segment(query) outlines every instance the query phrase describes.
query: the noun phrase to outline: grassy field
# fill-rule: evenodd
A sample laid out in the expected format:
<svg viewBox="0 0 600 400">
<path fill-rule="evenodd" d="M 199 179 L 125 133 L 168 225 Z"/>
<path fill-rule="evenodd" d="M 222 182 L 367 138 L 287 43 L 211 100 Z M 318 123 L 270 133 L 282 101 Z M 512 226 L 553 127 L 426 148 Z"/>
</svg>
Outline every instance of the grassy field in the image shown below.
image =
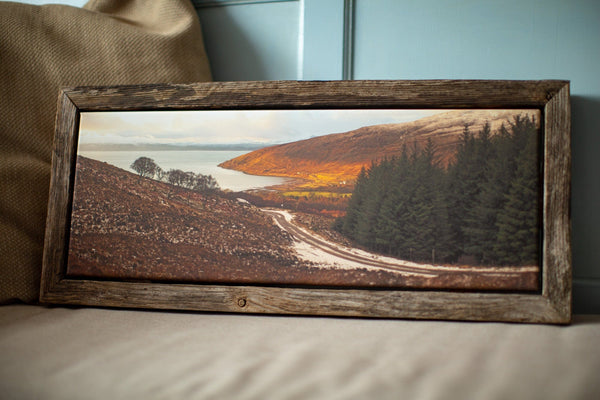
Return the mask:
<svg viewBox="0 0 600 400">
<path fill-rule="evenodd" d="M 323 191 L 289 191 L 281 193 L 286 197 L 303 198 L 309 199 L 319 197 L 330 198 L 349 198 L 351 195 L 351 193 L 339 193 Z"/>
</svg>

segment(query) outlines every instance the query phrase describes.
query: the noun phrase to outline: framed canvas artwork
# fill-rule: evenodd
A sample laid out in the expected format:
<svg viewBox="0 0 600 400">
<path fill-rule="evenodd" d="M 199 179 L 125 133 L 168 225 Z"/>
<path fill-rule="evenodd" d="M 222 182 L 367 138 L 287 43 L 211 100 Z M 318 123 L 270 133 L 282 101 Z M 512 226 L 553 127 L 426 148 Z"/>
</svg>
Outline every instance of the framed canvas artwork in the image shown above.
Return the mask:
<svg viewBox="0 0 600 400">
<path fill-rule="evenodd" d="M 568 81 L 381 81 L 289 82 L 283 81 L 129 86 L 64 89 L 59 102 L 41 298 L 43 302 L 86 305 L 236 312 L 567 323 L 570 319 L 571 284 L 569 200 L 570 180 L 570 119 Z"/>
</svg>

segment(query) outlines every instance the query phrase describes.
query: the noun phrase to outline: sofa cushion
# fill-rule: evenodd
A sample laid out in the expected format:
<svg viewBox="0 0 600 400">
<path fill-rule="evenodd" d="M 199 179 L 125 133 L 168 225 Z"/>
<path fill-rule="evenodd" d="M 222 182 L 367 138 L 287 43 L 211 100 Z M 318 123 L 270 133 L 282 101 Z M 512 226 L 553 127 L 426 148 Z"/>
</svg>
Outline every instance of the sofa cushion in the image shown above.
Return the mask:
<svg viewBox="0 0 600 400">
<path fill-rule="evenodd" d="M 525 324 L 418 321 L 168 312 L 124 310 L 48 308 L 26 305 L 0 306 L 0 397 L 8 399 L 144 399 L 327 399 L 441 399 L 445 400 L 486 399 L 600 399 L 600 316 L 576 316 L 571 327 Z"/>
<path fill-rule="evenodd" d="M 203 44 L 199 21 L 190 0 L 156 0 L 151 2 L 130 0 L 92 0 L 82 8 L 57 5 L 38 6 L 0 2 L 0 278 L 0 304 L 14 299 L 29 302 L 38 299 L 51 161 L 51 150 L 59 89 L 66 86 L 136 84 L 167 82 L 178 83 L 211 80 L 210 70 Z"/>
</svg>

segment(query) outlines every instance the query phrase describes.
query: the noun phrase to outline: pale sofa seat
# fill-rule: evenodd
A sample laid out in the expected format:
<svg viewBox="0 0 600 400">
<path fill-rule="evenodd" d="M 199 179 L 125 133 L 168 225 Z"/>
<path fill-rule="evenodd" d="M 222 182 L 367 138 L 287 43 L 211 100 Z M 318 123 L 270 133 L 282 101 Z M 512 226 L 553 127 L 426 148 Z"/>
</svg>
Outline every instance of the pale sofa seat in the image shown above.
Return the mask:
<svg viewBox="0 0 600 400">
<path fill-rule="evenodd" d="M 11 305 L 0 308 L 0 397 L 11 399 L 205 399 L 471 399 L 600 399 L 600 316 L 576 316 L 572 326 L 514 324 L 268 316 L 97 309 L 46 308 L 35 306 Z"/>
</svg>

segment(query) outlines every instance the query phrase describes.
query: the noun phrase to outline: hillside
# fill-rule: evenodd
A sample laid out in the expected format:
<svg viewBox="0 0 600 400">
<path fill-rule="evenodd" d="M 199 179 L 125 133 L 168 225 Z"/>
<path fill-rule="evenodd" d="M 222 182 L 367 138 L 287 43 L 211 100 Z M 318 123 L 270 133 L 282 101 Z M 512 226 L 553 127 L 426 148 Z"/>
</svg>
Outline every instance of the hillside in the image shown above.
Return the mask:
<svg viewBox="0 0 600 400">
<path fill-rule="evenodd" d="M 316 285 L 362 287 L 396 287 L 489 288 L 490 282 L 486 275 L 467 271 L 433 274 L 417 274 L 367 266 L 346 266 L 336 263 L 324 265 L 312 259 L 315 249 L 312 245 L 304 249 L 302 255 L 298 251 L 298 238 L 292 239 L 290 234 L 277 225 L 268 213 L 246 202 L 228 198 L 221 192 L 204 194 L 176 188 L 165 183 L 141 177 L 99 161 L 78 156 L 67 265 L 67 275 L 74 277 L 111 279 L 215 283 Z M 521 287 L 519 282 L 531 282 L 531 272 L 493 282 L 497 289 Z M 301 216 L 302 222 L 314 226 L 314 216 Z"/>
<path fill-rule="evenodd" d="M 236 199 L 226 198 L 223 193 L 202 194 L 174 188 L 166 183 L 144 178 L 105 163 L 78 156 L 67 266 L 67 274 L 76 277 L 187 282 L 269 284 L 323 285 L 342 286 L 390 286 L 411 284 L 407 277 L 386 270 L 372 271 L 365 269 L 322 268 L 310 261 L 300 259 L 292 246 L 293 242 L 289 235 L 275 224 L 272 218 L 253 205 Z"/>
<path fill-rule="evenodd" d="M 76 276 L 186 281 L 191 280 L 217 281 L 225 279 L 244 281 L 262 281 L 283 267 L 299 264 L 290 247 L 290 238 L 272 223 L 272 219 L 253 206 L 236 200 L 227 199 L 217 194 L 200 194 L 149 179 L 144 178 L 102 162 L 80 157 L 77 163 L 76 186 L 74 196 L 68 265 L 68 273 Z"/>
<path fill-rule="evenodd" d="M 300 178 L 308 181 L 308 185 L 335 185 L 352 180 L 357 176 L 363 166 L 367 166 L 373 161 L 386 157 L 399 156 L 404 145 L 412 146 L 415 141 L 420 148 L 428 139 L 432 139 L 440 163 L 447 165 L 453 158 L 465 124 L 469 124 L 471 132 L 479 132 L 485 123 L 489 122 L 493 133 L 517 114 L 527 114 L 533 117 L 539 122 L 539 112 L 535 110 L 520 110 L 516 113 L 512 110 L 454 110 L 406 123 L 388 124 L 363 127 L 352 131 L 327 135 L 285 144 L 260 149 L 220 164 L 224 168 L 232 169 L 255 175 L 264 175 Z"/>
</svg>

